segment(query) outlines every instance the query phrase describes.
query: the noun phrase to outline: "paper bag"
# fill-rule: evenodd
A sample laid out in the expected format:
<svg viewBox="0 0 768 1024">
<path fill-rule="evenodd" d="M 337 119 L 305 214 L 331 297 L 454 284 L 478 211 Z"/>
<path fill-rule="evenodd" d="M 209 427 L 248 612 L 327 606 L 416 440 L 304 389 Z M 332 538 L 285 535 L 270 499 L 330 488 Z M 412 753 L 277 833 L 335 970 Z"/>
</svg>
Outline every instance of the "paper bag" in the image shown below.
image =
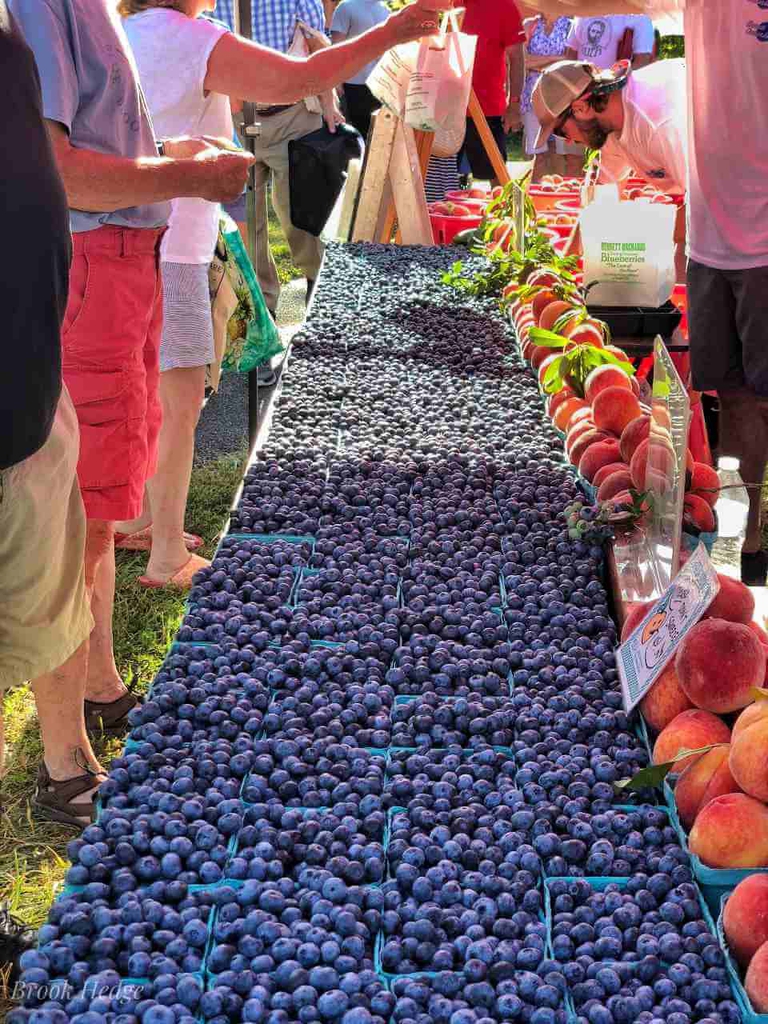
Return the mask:
<svg viewBox="0 0 768 1024">
<path fill-rule="evenodd" d="M 587 287 L 597 282 L 588 292 L 589 304 L 613 306 L 633 306 L 657 308 L 669 300 L 675 283 L 674 229 L 676 210 L 675 206 L 638 200 L 621 202 L 613 199 L 606 199 L 587 206 L 581 213 L 580 222 L 584 259 L 584 282 Z"/>
</svg>

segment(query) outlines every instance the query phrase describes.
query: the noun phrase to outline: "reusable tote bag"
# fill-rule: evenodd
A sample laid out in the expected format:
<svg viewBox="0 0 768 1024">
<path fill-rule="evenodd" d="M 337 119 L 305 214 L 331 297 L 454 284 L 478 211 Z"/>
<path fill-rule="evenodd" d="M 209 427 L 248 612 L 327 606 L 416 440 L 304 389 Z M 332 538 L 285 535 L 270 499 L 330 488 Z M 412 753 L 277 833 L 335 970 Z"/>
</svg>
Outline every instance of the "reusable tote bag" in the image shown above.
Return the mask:
<svg viewBox="0 0 768 1024">
<path fill-rule="evenodd" d="M 477 37 L 460 32 L 456 11 L 448 11 L 442 20 L 439 35 L 420 41 L 415 67 L 408 84 L 405 103 L 404 122 L 415 129 L 434 132 L 433 154 L 438 157 L 452 156 L 460 149 L 465 137 L 467 111 L 470 95 Z"/>
<path fill-rule="evenodd" d="M 277 329 L 267 308 L 251 262 L 234 221 L 224 213 L 220 221 L 218 240 L 209 272 L 209 292 L 211 297 L 215 347 L 217 356 L 221 350 L 220 372 L 249 372 L 264 363 L 283 349 Z M 214 387 L 217 372 L 215 365 L 209 375 Z M 236 303 L 232 309 L 233 296 Z"/>
</svg>

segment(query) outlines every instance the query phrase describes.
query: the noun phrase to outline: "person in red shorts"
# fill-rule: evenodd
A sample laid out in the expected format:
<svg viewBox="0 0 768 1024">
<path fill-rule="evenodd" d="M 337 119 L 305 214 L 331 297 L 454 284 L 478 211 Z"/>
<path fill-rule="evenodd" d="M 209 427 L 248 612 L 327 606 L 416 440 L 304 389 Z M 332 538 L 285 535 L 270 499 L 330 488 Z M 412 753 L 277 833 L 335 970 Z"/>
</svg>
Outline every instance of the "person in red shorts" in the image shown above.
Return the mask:
<svg viewBox="0 0 768 1024">
<path fill-rule="evenodd" d="M 464 32 L 478 37 L 473 76 L 473 88 L 502 156 L 506 161 L 506 134 L 521 126 L 520 99 L 524 82 L 524 50 L 525 35 L 520 14 L 513 0 L 466 0 L 461 4 L 466 8 L 462 28 Z M 468 116 L 466 137 L 459 159 L 467 157 L 474 179 L 489 180 L 493 186 L 498 184 L 494 170 L 472 119 Z"/>
</svg>

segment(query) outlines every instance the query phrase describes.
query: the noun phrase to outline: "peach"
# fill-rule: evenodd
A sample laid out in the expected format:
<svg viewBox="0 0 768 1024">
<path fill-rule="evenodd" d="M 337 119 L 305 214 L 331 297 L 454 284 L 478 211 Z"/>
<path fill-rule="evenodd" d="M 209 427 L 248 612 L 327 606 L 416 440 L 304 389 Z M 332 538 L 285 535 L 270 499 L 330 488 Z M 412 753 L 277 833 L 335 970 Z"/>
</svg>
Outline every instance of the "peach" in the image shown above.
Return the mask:
<svg viewBox="0 0 768 1024">
<path fill-rule="evenodd" d="M 579 461 L 578 468 L 580 474 L 587 480 L 591 482 L 599 469 L 616 461 L 619 456 L 619 444 L 617 440 L 611 439 L 602 442 L 598 442 L 590 446 Z"/>
<path fill-rule="evenodd" d="M 707 502 L 713 508 L 719 496 L 720 483 L 717 473 L 712 467 L 705 463 L 694 462 L 691 476 L 690 491 Z"/>
<path fill-rule="evenodd" d="M 591 404 L 599 393 L 609 387 L 614 386 L 627 390 L 631 390 L 630 378 L 622 368 L 607 363 L 592 370 L 586 378 L 584 385 L 585 398 Z"/>
<path fill-rule="evenodd" d="M 541 329 L 552 330 L 557 320 L 565 313 L 574 308 L 571 303 L 560 300 L 555 300 L 546 305 L 539 316 L 538 325 Z"/>
<path fill-rule="evenodd" d="M 694 707 L 691 703 L 680 686 L 674 664 L 670 662 L 641 702 L 640 709 L 644 719 L 655 732 L 660 733 L 680 714 Z"/>
<path fill-rule="evenodd" d="M 768 943 L 763 943 L 755 953 L 747 971 L 744 984 L 745 990 L 753 1009 L 759 1014 L 768 1013 Z"/>
<path fill-rule="evenodd" d="M 623 462 L 614 462 L 606 466 L 601 467 L 596 473 L 591 481 L 593 486 L 599 487 L 606 478 L 614 472 L 628 470 L 628 465 Z"/>
<path fill-rule="evenodd" d="M 626 614 L 621 631 L 621 642 L 624 642 L 639 625 L 650 609 L 655 603 L 655 601 L 648 601 L 633 604 Z"/>
<path fill-rule="evenodd" d="M 557 352 L 553 353 L 551 349 L 544 346 L 536 345 L 533 350 L 530 356 L 530 362 L 532 369 L 539 370 L 546 361 L 553 355 L 556 356 L 562 354 Z"/>
<path fill-rule="evenodd" d="M 531 309 L 535 320 L 538 323 L 543 311 L 548 305 L 557 300 L 557 295 L 549 288 L 545 286 L 533 298 L 531 305 Z"/>
<path fill-rule="evenodd" d="M 604 480 L 598 489 L 597 496 L 597 502 L 609 501 L 613 499 L 619 494 L 625 492 L 632 486 L 632 482 L 630 474 L 628 470 L 619 470 Z"/>
<path fill-rule="evenodd" d="M 675 800 L 680 820 L 687 829 L 691 828 L 703 807 L 716 797 L 730 793 L 737 792 L 739 788 L 731 773 L 728 760 L 730 747 L 725 746 L 714 748 L 702 755 L 682 773 L 675 787 Z"/>
<path fill-rule="evenodd" d="M 765 678 L 766 668 L 766 650 L 748 626 L 715 618 L 701 620 L 691 629 L 678 646 L 675 663 L 681 685 L 694 705 L 707 711 L 723 714 L 741 709 L 752 701 L 752 689 L 761 685 Z"/>
<path fill-rule="evenodd" d="M 730 948 L 739 964 L 745 968 L 762 945 L 768 941 L 768 874 L 753 874 L 743 879 L 735 888 L 728 898 L 723 911 L 723 927 Z"/>
<path fill-rule="evenodd" d="M 713 509 L 704 499 L 688 491 L 684 497 L 684 521 L 704 532 L 710 533 L 714 532 L 716 524 Z"/>
<path fill-rule="evenodd" d="M 600 391 L 592 404 L 594 418 L 598 427 L 608 430 L 619 436 L 630 422 L 641 414 L 640 405 L 637 398 L 632 391 L 615 385 L 611 385 Z"/>
<path fill-rule="evenodd" d="M 763 713 L 742 726 L 731 748 L 730 763 L 731 773 L 742 791 L 764 802 L 768 802 L 768 717 Z"/>
<path fill-rule="evenodd" d="M 750 588 L 737 579 L 718 573 L 718 579 L 720 586 L 719 592 L 704 614 L 703 618 L 718 618 L 733 622 L 737 622 L 750 626 L 755 608 L 755 600 Z"/>
<path fill-rule="evenodd" d="M 756 622 L 753 621 L 748 623 L 749 627 L 755 634 L 764 646 L 768 646 L 768 633 Z"/>
<path fill-rule="evenodd" d="M 594 429 L 583 432 L 567 450 L 568 458 L 572 465 L 577 466 L 587 449 L 593 444 L 611 439 L 611 435 L 605 431 L 596 429 Z"/>
<path fill-rule="evenodd" d="M 620 442 L 620 447 L 622 459 L 629 464 L 639 444 L 649 436 L 650 426 L 650 417 L 647 415 L 641 415 L 630 421 L 622 432 Z"/>
<path fill-rule="evenodd" d="M 569 398 L 559 406 L 554 416 L 554 423 L 557 428 L 563 432 L 567 431 L 571 416 L 579 409 L 588 408 L 588 404 L 583 399 L 577 398 Z M 545 353 L 549 350 L 542 349 Z"/>
<path fill-rule="evenodd" d="M 741 793 L 732 793 L 716 797 L 703 807 L 697 817 L 689 836 L 689 849 L 707 866 L 718 869 L 747 869 L 768 866 L 768 808 L 753 798 Z"/>
<path fill-rule="evenodd" d="M 565 446 L 568 454 L 578 438 L 587 432 L 596 430 L 594 423 L 588 419 L 582 419 L 577 422 L 570 425 L 566 435 Z"/>
<path fill-rule="evenodd" d="M 550 396 L 547 401 L 547 414 L 552 418 L 560 405 L 570 398 L 578 397 L 571 388 L 565 386 L 558 391 Z"/>
<path fill-rule="evenodd" d="M 748 728 L 768 715 L 768 700 L 758 700 L 753 703 L 748 705 L 738 716 L 732 728 L 732 744 L 736 738 Z"/>
<path fill-rule="evenodd" d="M 670 722 L 659 735 L 653 749 L 653 763 L 658 764 L 667 763 L 684 750 L 694 750 L 717 743 L 728 743 L 730 739 L 730 731 L 727 725 L 715 715 L 697 708 L 694 708 L 683 712 Z M 675 772 L 682 772 L 701 755 L 694 755 L 676 763 Z"/>
<path fill-rule="evenodd" d="M 645 491 L 651 481 L 647 479 L 650 439 L 646 438 L 637 445 L 630 461 L 630 471 L 635 488 L 640 491 Z M 674 469 L 674 456 L 670 453 L 664 454 L 668 450 L 663 446 L 654 445 L 652 469 L 653 475 L 651 479 L 657 479 L 661 485 L 668 479 L 671 479 Z"/>
</svg>

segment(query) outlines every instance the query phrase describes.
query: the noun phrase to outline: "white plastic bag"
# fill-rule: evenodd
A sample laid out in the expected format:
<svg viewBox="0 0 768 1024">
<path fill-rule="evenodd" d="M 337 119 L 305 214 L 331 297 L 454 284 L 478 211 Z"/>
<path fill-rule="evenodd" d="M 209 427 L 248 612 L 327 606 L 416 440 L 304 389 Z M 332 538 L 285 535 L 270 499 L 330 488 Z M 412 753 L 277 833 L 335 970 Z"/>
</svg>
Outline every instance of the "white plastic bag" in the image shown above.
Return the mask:
<svg viewBox="0 0 768 1024">
<path fill-rule="evenodd" d="M 404 117 L 406 96 L 411 77 L 415 69 L 419 52 L 419 42 L 410 42 L 393 47 L 381 57 L 368 78 L 366 83 L 373 94 L 380 102 L 399 117 Z"/>
<path fill-rule="evenodd" d="M 580 218 L 581 235 L 584 257 L 584 281 L 587 286 L 598 281 L 587 293 L 590 304 L 616 306 L 637 306 L 657 308 L 669 299 L 675 283 L 674 232 L 676 210 L 675 206 L 641 201 L 620 201 L 609 195 L 605 195 L 582 210 Z"/>
<path fill-rule="evenodd" d="M 475 55 L 477 37 L 460 31 L 455 10 L 445 14 L 438 36 L 420 41 L 415 68 L 408 85 L 405 103 L 404 122 L 413 128 L 436 133 L 434 156 L 450 156 L 457 152 L 463 143 Z"/>
</svg>

